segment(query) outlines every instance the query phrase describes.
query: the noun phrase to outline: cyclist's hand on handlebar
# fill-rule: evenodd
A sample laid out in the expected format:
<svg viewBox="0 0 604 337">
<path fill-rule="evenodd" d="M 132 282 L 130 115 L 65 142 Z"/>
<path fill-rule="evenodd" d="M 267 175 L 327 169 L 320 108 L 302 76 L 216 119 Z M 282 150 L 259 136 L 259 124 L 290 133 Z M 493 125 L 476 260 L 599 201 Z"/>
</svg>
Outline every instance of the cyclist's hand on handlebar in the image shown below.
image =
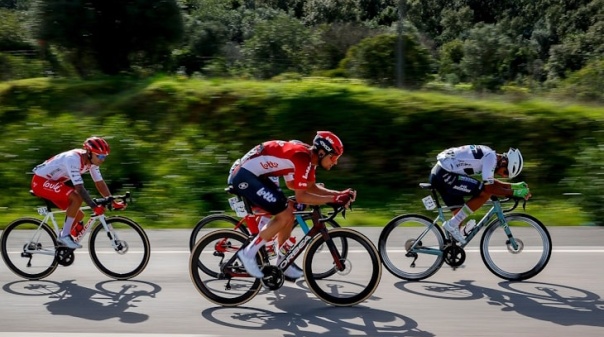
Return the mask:
<svg viewBox="0 0 604 337">
<path fill-rule="evenodd" d="M 114 199 L 112 202 L 112 208 L 116 210 L 122 210 L 126 208 L 127 206 L 127 204 L 123 201 Z"/>
<path fill-rule="evenodd" d="M 356 191 L 349 189 L 342 192 L 333 196 L 333 203 L 344 207 L 349 208 L 350 204 L 355 200 L 356 196 Z"/>
<path fill-rule="evenodd" d="M 99 216 L 104 214 L 105 210 L 105 207 L 101 205 L 97 205 L 97 206 L 93 208 L 93 212 L 95 216 Z"/>
<path fill-rule="evenodd" d="M 520 198 L 527 200 L 532 196 L 528 187 L 528 184 L 524 182 L 520 182 L 518 183 L 512 183 L 511 186 L 513 194 L 513 197 Z"/>
</svg>

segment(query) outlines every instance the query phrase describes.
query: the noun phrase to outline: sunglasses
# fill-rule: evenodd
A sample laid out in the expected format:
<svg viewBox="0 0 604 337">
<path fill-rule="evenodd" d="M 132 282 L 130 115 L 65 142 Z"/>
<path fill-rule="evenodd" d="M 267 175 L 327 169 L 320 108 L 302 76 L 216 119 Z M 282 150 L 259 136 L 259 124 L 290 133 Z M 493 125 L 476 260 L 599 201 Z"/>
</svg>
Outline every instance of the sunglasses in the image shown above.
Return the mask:
<svg viewBox="0 0 604 337">
<path fill-rule="evenodd" d="M 100 154 L 96 154 L 97 158 L 101 160 L 105 160 L 108 155 Z"/>
</svg>

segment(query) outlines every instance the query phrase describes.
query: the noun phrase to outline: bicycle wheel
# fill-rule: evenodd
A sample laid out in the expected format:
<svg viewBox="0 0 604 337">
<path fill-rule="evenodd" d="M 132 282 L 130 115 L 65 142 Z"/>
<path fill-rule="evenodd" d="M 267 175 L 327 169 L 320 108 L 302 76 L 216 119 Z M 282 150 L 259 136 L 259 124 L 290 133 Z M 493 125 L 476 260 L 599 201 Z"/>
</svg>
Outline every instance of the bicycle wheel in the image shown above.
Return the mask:
<svg viewBox="0 0 604 337">
<path fill-rule="evenodd" d="M 340 253 L 342 258 L 346 258 L 348 253 L 348 245 L 346 239 L 343 237 L 341 237 L 333 240 Z M 317 279 L 328 277 L 332 275 L 336 272 L 335 267 L 331 266 L 323 271 L 315 270 L 313 277 Z M 292 236 L 296 237 L 299 241 L 306 234 L 301 225 L 296 225 L 292 232 Z M 332 219 L 325 222 L 325 226 L 329 229 L 341 228 L 339 224 L 334 220 Z M 305 222 L 311 220 L 311 214 L 301 216 Z M 324 245 L 320 247 L 319 246 L 318 251 L 328 250 L 327 246 Z M 300 262 L 299 257 L 296 261 Z"/>
<path fill-rule="evenodd" d="M 424 216 L 416 214 L 409 214 L 396 217 L 385 226 L 380 235 L 378 244 L 380 256 L 386 269 L 396 277 L 406 280 L 421 280 L 429 277 L 439 270 L 444 261 L 443 251 L 445 243 L 445 237 L 440 227 L 432 224 L 432 220 Z M 419 242 L 414 246 L 415 241 Z"/>
<path fill-rule="evenodd" d="M 381 265 L 378 252 L 370 240 L 360 233 L 348 228 L 339 228 L 328 231 L 332 240 L 338 240 L 345 239 L 348 245 L 349 253 L 347 257 L 341 259 L 344 269 L 320 280 L 313 277 L 316 270 L 322 271 L 335 266 L 334 259 L 329 249 L 319 249 L 326 243 L 321 235 L 316 236 L 309 245 L 304 256 L 304 276 L 310 290 L 319 298 L 329 304 L 337 306 L 351 306 L 359 303 L 370 297 L 377 288 L 381 277 Z"/>
<path fill-rule="evenodd" d="M 224 214 L 211 214 L 199 220 L 193 229 L 189 241 L 189 247 L 190 251 L 191 251 L 199 239 L 206 234 L 202 229 L 217 228 L 230 228 L 234 227 L 239 223 L 238 219 L 228 215 Z M 240 224 L 239 228 L 244 234 L 249 235 L 249 232 L 247 228 L 244 224 Z"/>
<path fill-rule="evenodd" d="M 104 228 L 100 223 L 91 230 L 89 241 L 89 252 L 94 265 L 104 274 L 112 278 L 119 280 L 124 280 L 129 279 L 138 275 L 144 270 L 150 258 L 150 245 L 149 240 L 142 227 L 131 219 L 119 216 L 113 216 L 105 219 L 111 229 L 111 236 L 114 236 L 118 243 L 118 247 L 112 247 L 113 240 L 108 237 L 109 233 L 105 234 Z"/>
<path fill-rule="evenodd" d="M 526 214 L 506 214 L 505 219 L 514 240 L 517 244 L 517 248 L 513 247 L 504 227 L 498 219 L 488 225 L 482 237 L 480 246 L 482 259 L 488 269 L 496 275 L 506 280 L 515 281 L 525 280 L 535 276 L 545 268 L 550 259 L 552 247 L 551 238 L 547 229 L 538 219 Z"/>
<path fill-rule="evenodd" d="M 21 218 L 12 222 L 4 229 L 1 240 L 2 254 L 3 260 L 11 271 L 24 278 L 31 280 L 39 280 L 52 274 L 57 267 L 58 262 L 55 256 L 55 248 L 57 244 L 55 231 L 48 225 L 35 218 Z"/>
<path fill-rule="evenodd" d="M 200 239 L 195 246 L 190 256 L 189 265 L 189 271 L 192 282 L 200 294 L 213 303 L 224 306 L 235 306 L 243 304 L 252 299 L 262 289 L 260 280 L 248 275 L 238 259 L 234 260 L 232 264 L 226 267 L 233 275 L 225 275 L 221 271 L 225 265 L 248 241 L 248 236 L 238 231 L 224 229 L 210 232 Z M 262 257 L 258 253 L 257 258 L 258 263 L 262 265 Z M 213 270 L 212 274 L 216 276 L 210 276 L 209 269 Z"/>
</svg>

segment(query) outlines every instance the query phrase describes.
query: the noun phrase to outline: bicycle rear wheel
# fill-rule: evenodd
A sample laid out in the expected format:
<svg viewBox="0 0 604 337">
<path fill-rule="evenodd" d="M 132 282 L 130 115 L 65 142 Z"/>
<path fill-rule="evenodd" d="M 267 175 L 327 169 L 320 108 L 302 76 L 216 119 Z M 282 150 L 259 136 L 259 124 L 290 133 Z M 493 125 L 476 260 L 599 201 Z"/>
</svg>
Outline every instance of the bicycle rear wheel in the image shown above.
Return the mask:
<svg viewBox="0 0 604 337">
<path fill-rule="evenodd" d="M 200 219 L 193 229 L 190 236 L 189 243 L 189 247 L 190 251 L 191 251 L 199 239 L 207 233 L 201 229 L 231 228 L 234 227 L 239 223 L 239 220 L 231 216 L 224 214 L 212 214 Z M 243 224 L 241 224 L 238 229 L 243 233 L 247 235 L 250 235 L 247 227 Z"/>
<path fill-rule="evenodd" d="M 310 290 L 319 298 L 329 304 L 337 306 L 350 306 L 355 305 L 369 298 L 377 288 L 381 277 L 381 265 L 378 252 L 370 240 L 360 233 L 348 228 L 340 228 L 329 230 L 329 237 L 335 241 L 344 239 L 348 245 L 348 256 L 340 259 L 345 268 L 319 280 L 313 276 L 317 270 L 322 271 L 335 266 L 334 258 L 329 249 L 320 249 L 326 242 L 321 235 L 315 237 L 308 246 L 304 258 L 304 276 Z"/>
<path fill-rule="evenodd" d="M 38 280 L 46 277 L 53 273 L 58 265 L 55 248 L 57 244 L 55 231 L 48 225 L 35 218 L 20 218 L 10 223 L 3 232 L 1 240 L 2 254 L 3 259 L 10 270 L 21 277 L 31 280 Z"/>
<path fill-rule="evenodd" d="M 424 216 L 416 214 L 409 214 L 395 217 L 384 227 L 380 235 L 378 246 L 382 262 L 388 271 L 397 277 L 406 280 L 421 280 L 429 277 L 438 271 L 444 262 L 444 257 L 442 253 L 445 243 L 445 237 L 439 226 L 432 226 L 432 220 Z"/>
<path fill-rule="evenodd" d="M 551 255 L 552 245 L 551 238 L 546 228 L 538 219 L 526 214 L 506 214 L 505 219 L 512 236 L 509 237 L 500 221 L 496 220 L 487 227 L 482 237 L 480 246 L 482 259 L 488 269 L 496 275 L 506 280 L 515 281 L 525 280 L 535 276 L 545 268 L 549 261 Z M 517 247 L 513 247 L 511 239 L 516 242 Z"/>
<path fill-rule="evenodd" d="M 112 278 L 119 280 L 125 280 L 139 275 L 146 267 L 150 258 L 150 245 L 149 240 L 142 227 L 131 219 L 119 216 L 105 218 L 105 220 L 111 229 L 111 236 L 115 236 L 118 246 L 114 247 L 112 244 L 113 240 L 105 235 L 104 227 L 100 224 L 94 227 L 90 233 L 89 246 L 89 252 L 94 265 L 104 274 Z"/>
<path fill-rule="evenodd" d="M 224 306 L 235 306 L 243 304 L 252 299 L 262 289 L 260 280 L 247 274 L 242 264 L 237 258 L 225 269 L 229 274 L 222 273 L 223 268 L 248 241 L 248 236 L 240 232 L 232 230 L 217 230 L 209 233 L 199 239 L 190 256 L 189 265 L 189 271 L 192 282 L 200 294 L 213 303 Z M 258 264 L 262 265 L 262 257 L 258 253 L 257 258 Z"/>
</svg>

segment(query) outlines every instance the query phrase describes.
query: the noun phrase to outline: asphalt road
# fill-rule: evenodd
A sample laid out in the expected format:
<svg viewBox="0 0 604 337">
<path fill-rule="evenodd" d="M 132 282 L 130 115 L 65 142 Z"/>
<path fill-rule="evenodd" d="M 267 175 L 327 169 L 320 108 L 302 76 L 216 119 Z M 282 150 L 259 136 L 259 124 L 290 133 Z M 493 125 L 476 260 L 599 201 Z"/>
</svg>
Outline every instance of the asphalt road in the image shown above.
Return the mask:
<svg viewBox="0 0 604 337">
<path fill-rule="evenodd" d="M 85 247 L 79 251 L 72 266 L 58 268 L 52 276 L 40 281 L 22 280 L 0 262 L 0 336 L 146 336 L 377 336 L 602 336 L 604 332 L 604 272 L 602 267 L 604 256 L 604 228 L 589 227 L 571 228 L 550 228 L 554 249 L 549 265 L 541 274 L 525 282 L 510 283 L 496 277 L 486 269 L 475 246 L 468 246 L 466 265 L 455 270 L 445 266 L 431 278 L 420 282 L 406 282 L 396 278 L 384 269 L 379 287 L 370 299 L 355 307 L 332 307 L 319 300 L 305 288 L 305 282 L 287 283 L 276 292 L 264 291 L 243 307 L 229 308 L 217 307 L 203 298 L 192 285 L 188 272 L 187 230 L 149 231 L 153 251 L 150 263 L 142 274 L 130 281 L 112 281 L 93 267 Z M 377 244 L 380 228 L 363 228 L 359 229 Z"/>
</svg>

